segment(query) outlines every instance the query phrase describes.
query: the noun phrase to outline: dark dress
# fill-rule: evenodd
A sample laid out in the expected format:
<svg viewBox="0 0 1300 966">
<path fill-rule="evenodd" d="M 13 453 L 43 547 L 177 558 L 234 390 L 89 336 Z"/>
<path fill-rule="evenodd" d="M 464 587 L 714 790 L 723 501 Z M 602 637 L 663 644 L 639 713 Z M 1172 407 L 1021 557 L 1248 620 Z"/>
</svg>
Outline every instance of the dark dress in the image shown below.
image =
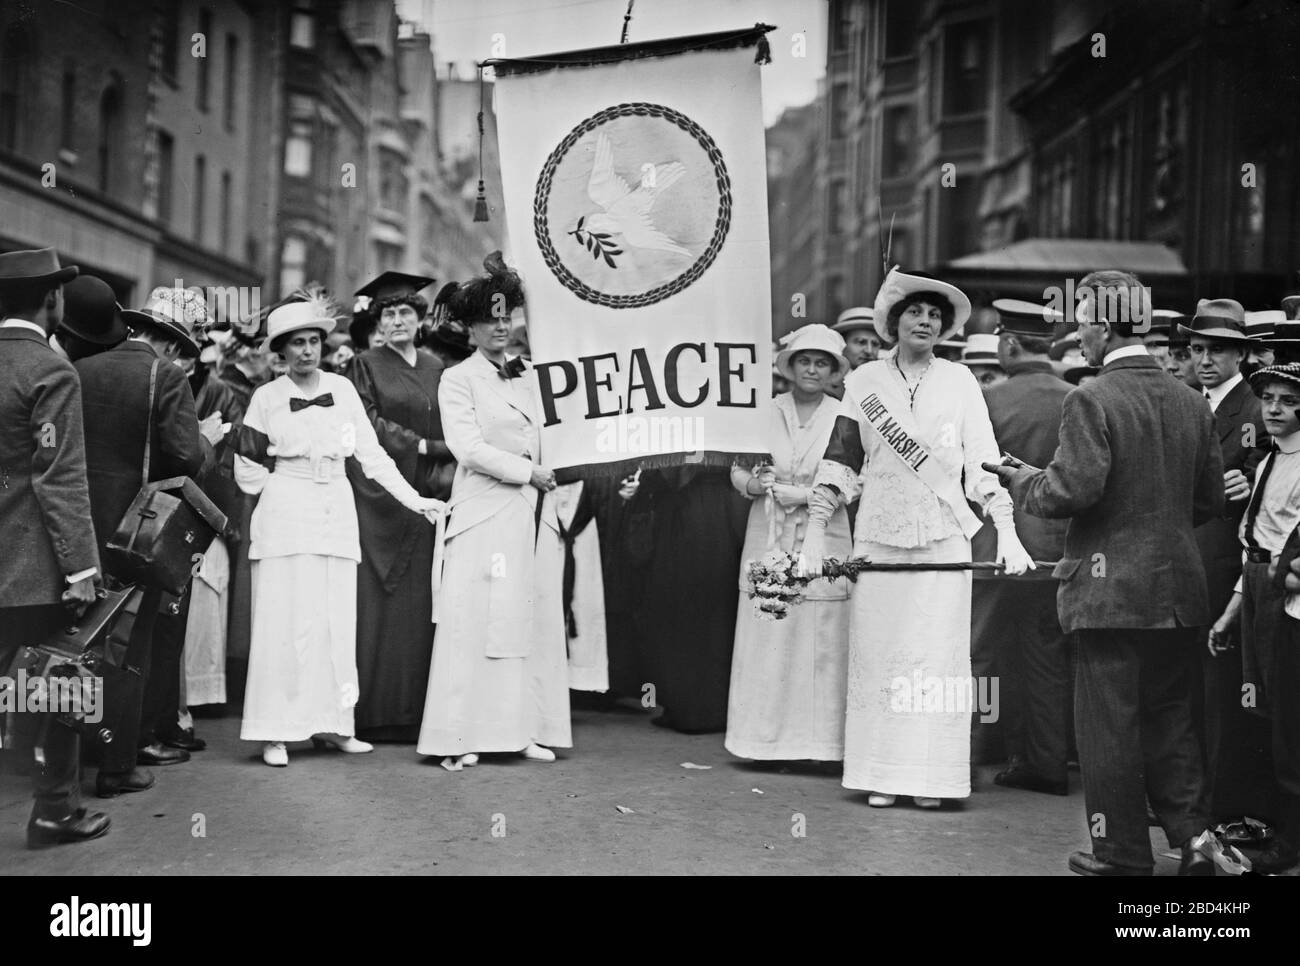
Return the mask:
<svg viewBox="0 0 1300 966">
<path fill-rule="evenodd" d="M 348 474 L 355 493 L 362 557 L 358 573 L 357 616 L 357 659 L 360 695 L 354 714 L 358 733 L 377 740 L 415 741 L 422 717 L 433 642 L 431 574 L 435 528 L 411 525 L 410 516 L 396 500 L 349 461 Z M 443 441 L 437 394 L 444 365 L 431 353 L 418 349 L 414 367 L 392 349 L 380 347 L 356 355 L 349 372 L 384 449 L 393 459 L 403 476 L 421 495 L 448 499 L 450 478 L 444 470 L 450 459 L 443 446 L 429 445 L 430 455 L 418 455 L 419 440 Z"/>
<path fill-rule="evenodd" d="M 654 685 L 656 702 L 665 709 L 661 724 L 684 732 L 716 732 L 725 730 L 738 594 L 738 576 L 749 503 L 731 487 L 728 467 L 687 466 L 643 472 L 634 510 L 651 512 L 651 561 L 636 623 L 641 637 L 639 652 L 651 673 L 646 682 Z"/>
</svg>

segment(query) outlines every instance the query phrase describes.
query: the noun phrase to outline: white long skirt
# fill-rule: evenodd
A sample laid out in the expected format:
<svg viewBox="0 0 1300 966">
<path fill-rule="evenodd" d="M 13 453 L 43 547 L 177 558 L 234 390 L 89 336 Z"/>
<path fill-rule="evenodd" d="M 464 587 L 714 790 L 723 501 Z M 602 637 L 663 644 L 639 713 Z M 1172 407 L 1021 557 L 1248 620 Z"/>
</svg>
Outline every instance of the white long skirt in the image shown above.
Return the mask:
<svg viewBox="0 0 1300 966">
<path fill-rule="evenodd" d="M 423 756 L 454 756 L 468 753 L 521 751 L 531 743 L 557 747 L 572 746 L 562 597 L 563 547 L 558 534 L 543 524 L 536 544 L 532 594 L 532 644 L 527 657 L 488 657 L 484 623 L 493 580 L 509 580 L 522 569 L 498 560 L 501 547 L 518 546 L 517 529 L 534 527 L 531 512 L 521 500 L 522 511 L 512 506 L 447 541 L 442 583 L 437 604 L 438 619 L 424 713 L 416 751 Z"/>
<path fill-rule="evenodd" d="M 356 624 L 356 563 L 344 557 L 298 554 L 251 561 L 252 620 L 250 652 L 241 739 L 257 741 L 300 741 L 319 733 L 354 735 L 354 710 L 359 694 L 355 644 Z"/>
<path fill-rule="evenodd" d="M 230 558 L 224 541 L 217 537 L 205 554 L 199 571 L 192 583 L 183 654 L 182 687 L 182 702 L 186 707 L 224 703 L 226 699 L 226 651 L 229 597 Z"/>
<path fill-rule="evenodd" d="M 725 741 L 726 750 L 737 757 L 760 760 L 841 760 L 844 755 L 845 708 L 850 616 L 850 600 L 809 600 L 794 606 L 787 618 L 777 621 L 762 621 L 755 616 L 752 601 L 742 592 L 738 608 Z"/>
<path fill-rule="evenodd" d="M 965 699 L 970 679 L 971 572 L 910 571 L 861 573 L 852 592 L 851 645 L 849 657 L 843 786 L 889 794 L 961 799 L 970 796 L 970 705 Z M 860 551 L 875 562 L 970 561 L 970 543 L 960 535 L 908 550 L 868 542 Z"/>
</svg>

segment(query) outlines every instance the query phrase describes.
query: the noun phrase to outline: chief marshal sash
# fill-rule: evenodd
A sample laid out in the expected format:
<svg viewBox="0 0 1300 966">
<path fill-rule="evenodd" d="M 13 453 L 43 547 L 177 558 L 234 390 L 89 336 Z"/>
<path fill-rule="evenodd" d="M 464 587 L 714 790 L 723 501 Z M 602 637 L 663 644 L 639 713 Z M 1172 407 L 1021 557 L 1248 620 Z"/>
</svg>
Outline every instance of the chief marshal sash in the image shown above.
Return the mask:
<svg viewBox="0 0 1300 966">
<path fill-rule="evenodd" d="M 949 506 L 968 538 L 980 528 L 980 522 L 966 503 L 961 491 L 957 488 L 955 500 L 952 478 L 938 463 L 922 443 L 909 433 L 908 429 L 894 416 L 876 392 L 871 392 L 860 401 L 859 408 L 867 424 L 874 430 L 881 440 L 932 492 Z"/>
</svg>

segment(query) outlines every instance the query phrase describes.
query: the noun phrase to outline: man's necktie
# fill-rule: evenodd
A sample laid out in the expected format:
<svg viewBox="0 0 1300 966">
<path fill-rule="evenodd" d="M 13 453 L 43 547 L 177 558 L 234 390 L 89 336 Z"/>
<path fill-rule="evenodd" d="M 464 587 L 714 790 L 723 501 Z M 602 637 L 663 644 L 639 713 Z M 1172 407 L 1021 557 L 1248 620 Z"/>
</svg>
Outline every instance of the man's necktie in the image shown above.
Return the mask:
<svg viewBox="0 0 1300 966">
<path fill-rule="evenodd" d="M 291 412 L 298 412 L 312 406 L 330 407 L 334 405 L 334 401 L 331 393 L 324 393 L 311 399 L 293 398 L 290 399 L 290 408 Z"/>
</svg>

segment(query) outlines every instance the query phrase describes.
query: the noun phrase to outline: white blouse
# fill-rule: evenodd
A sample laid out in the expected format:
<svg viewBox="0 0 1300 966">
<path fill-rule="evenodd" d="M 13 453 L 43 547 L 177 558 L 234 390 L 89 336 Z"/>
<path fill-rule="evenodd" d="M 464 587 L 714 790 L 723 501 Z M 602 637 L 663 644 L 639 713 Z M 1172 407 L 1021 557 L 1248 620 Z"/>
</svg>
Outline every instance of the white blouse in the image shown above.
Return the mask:
<svg viewBox="0 0 1300 966">
<path fill-rule="evenodd" d="M 249 402 L 234 468 L 236 481 L 243 493 L 262 494 L 250 523 L 249 558 L 253 559 L 300 554 L 336 556 L 360 562 L 361 557 L 354 497 L 345 472 L 345 459 L 355 457 L 366 476 L 377 481 L 407 508 L 419 513 L 426 503 L 404 478 L 380 444 L 353 384 L 341 375 L 322 372 L 316 393 L 309 398 L 286 374 L 257 389 Z M 310 405 L 293 412 L 290 400 L 317 398 L 329 393 L 333 406 Z M 412 517 L 411 526 L 427 526 L 425 520 Z M 260 461 L 273 461 L 273 470 Z"/>
<path fill-rule="evenodd" d="M 862 496 L 855 527 L 855 546 L 871 541 L 901 548 L 919 547 L 941 539 L 963 535 L 968 539 L 980 526 L 979 518 L 966 505 L 967 498 L 989 513 L 1004 510 L 1009 519 L 1012 502 L 995 475 L 984 470 L 980 463 L 1000 461 L 999 451 L 979 384 L 966 366 L 935 357 L 920 379 L 909 384 L 896 364 L 896 348 L 886 356 L 857 368 L 846 379 L 840 415 L 857 421 L 865 458 L 861 474 Z M 867 421 L 860 403 L 873 392 L 914 439 L 923 444 L 946 477 L 943 500 L 898 456 Z M 824 460 L 816 482 L 833 484 L 847 494 L 857 473 Z"/>
</svg>

